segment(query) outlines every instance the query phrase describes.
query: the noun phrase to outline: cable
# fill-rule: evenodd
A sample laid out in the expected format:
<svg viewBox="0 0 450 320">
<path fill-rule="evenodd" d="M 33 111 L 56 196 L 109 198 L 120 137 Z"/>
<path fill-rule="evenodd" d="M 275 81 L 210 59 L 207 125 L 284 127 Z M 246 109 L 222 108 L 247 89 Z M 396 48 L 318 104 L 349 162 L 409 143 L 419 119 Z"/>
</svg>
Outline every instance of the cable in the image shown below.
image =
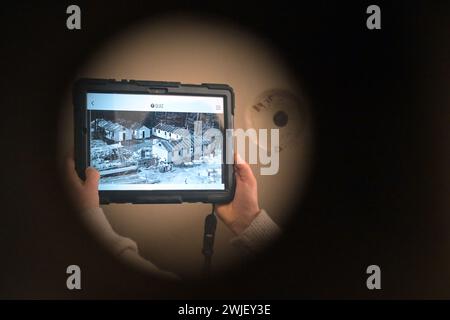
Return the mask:
<svg viewBox="0 0 450 320">
<path fill-rule="evenodd" d="M 203 246 L 202 252 L 205 258 L 204 263 L 204 272 L 205 276 L 210 275 L 211 271 L 214 242 L 217 220 L 215 213 L 215 207 L 213 203 L 212 208 L 212 212 L 206 216 L 205 221 L 204 227 Z"/>
</svg>

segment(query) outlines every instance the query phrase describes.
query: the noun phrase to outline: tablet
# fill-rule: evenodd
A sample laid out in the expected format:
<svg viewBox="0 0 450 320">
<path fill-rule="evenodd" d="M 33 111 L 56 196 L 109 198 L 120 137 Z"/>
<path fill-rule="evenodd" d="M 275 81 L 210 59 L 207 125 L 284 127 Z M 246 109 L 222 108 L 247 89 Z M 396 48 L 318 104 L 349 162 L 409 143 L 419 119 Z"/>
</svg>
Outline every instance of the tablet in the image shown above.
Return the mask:
<svg viewBox="0 0 450 320">
<path fill-rule="evenodd" d="M 196 85 L 167 82 L 129 80 L 81 79 L 75 82 L 73 90 L 75 141 L 75 161 L 78 174 L 84 179 L 84 168 L 91 166 L 97 169 L 100 174 L 99 189 L 100 202 L 104 204 L 113 203 L 171 203 L 194 202 L 221 203 L 232 201 L 234 195 L 235 183 L 233 167 L 233 144 L 232 137 L 234 106 L 234 95 L 231 87 L 223 84 L 206 84 Z"/>
</svg>

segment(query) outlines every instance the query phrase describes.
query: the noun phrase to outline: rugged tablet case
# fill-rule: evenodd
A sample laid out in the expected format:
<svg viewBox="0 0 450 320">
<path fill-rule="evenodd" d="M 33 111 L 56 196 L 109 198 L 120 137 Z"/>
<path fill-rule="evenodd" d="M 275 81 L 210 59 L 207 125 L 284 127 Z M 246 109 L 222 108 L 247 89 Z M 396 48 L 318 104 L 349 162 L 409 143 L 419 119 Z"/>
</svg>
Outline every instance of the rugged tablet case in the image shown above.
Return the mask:
<svg viewBox="0 0 450 320">
<path fill-rule="evenodd" d="M 143 94 L 169 94 L 205 96 L 224 96 L 224 123 L 225 129 L 233 129 L 234 113 L 234 93 L 232 88 L 225 84 L 204 83 L 199 85 L 193 84 L 183 84 L 179 82 L 163 82 L 157 81 L 135 80 L 97 79 L 82 78 L 75 82 L 73 88 L 74 122 L 75 154 L 76 169 L 80 177 L 84 179 L 84 172 L 89 163 L 90 151 L 90 142 L 89 138 L 90 130 L 89 118 L 86 105 L 88 92 Z M 189 202 L 222 203 L 230 202 L 234 198 L 235 186 L 234 168 L 232 164 L 222 164 L 225 190 L 181 190 L 117 191 L 99 191 L 100 204 L 119 203 L 145 204 L 154 203 L 178 203 Z M 224 135 L 224 160 L 228 152 L 233 152 L 233 141 Z"/>
</svg>

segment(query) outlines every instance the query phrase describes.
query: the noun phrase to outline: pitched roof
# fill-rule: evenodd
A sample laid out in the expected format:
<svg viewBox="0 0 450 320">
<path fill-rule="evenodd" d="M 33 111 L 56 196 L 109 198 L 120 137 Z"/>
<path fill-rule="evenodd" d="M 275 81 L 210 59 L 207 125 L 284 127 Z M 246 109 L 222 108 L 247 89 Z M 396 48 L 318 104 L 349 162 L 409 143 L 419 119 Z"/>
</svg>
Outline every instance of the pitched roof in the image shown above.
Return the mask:
<svg viewBox="0 0 450 320">
<path fill-rule="evenodd" d="M 126 128 L 119 124 L 118 123 L 114 123 L 110 122 L 110 123 L 104 126 L 104 129 L 110 131 L 115 131 L 120 130 L 122 131 L 126 129 Z"/>
<path fill-rule="evenodd" d="M 98 120 L 97 125 L 102 128 L 109 131 L 123 130 L 126 128 L 121 125 L 122 124 L 115 123 L 111 121 L 103 119 L 99 119 L 101 120 Z"/>
<path fill-rule="evenodd" d="M 130 126 L 128 127 L 132 130 L 138 130 L 143 128 L 146 129 L 150 130 L 151 129 L 141 123 L 137 122 L 138 123 L 134 123 Z"/>
<path fill-rule="evenodd" d="M 190 138 L 182 138 L 181 140 L 175 141 L 170 141 L 169 143 L 174 147 L 180 145 L 180 147 L 186 149 L 190 149 L 191 145 L 189 139 Z"/>
<path fill-rule="evenodd" d="M 158 143 L 160 143 L 164 146 L 166 150 L 171 151 L 172 151 L 179 145 L 181 146 L 177 147 L 183 149 L 188 149 L 190 150 L 191 145 L 190 147 L 189 140 L 187 139 L 182 139 L 178 141 L 170 141 L 163 139 L 157 139 L 159 140 Z"/>
<path fill-rule="evenodd" d="M 181 129 L 181 128 L 166 124 L 160 123 L 159 123 L 153 128 L 158 129 L 168 132 L 172 132 L 171 133 L 175 131 L 176 130 Z"/>
<path fill-rule="evenodd" d="M 111 123 L 111 121 L 108 121 L 104 119 L 99 119 L 98 121 L 97 119 L 97 124 L 98 126 L 103 128 L 107 125 Z M 95 120 L 93 121 L 94 123 L 95 125 Z"/>
<path fill-rule="evenodd" d="M 167 141 L 163 139 L 160 139 L 159 142 L 161 144 L 165 147 L 165 149 L 169 151 L 173 151 L 174 148 L 172 144 L 171 144 Z"/>
</svg>

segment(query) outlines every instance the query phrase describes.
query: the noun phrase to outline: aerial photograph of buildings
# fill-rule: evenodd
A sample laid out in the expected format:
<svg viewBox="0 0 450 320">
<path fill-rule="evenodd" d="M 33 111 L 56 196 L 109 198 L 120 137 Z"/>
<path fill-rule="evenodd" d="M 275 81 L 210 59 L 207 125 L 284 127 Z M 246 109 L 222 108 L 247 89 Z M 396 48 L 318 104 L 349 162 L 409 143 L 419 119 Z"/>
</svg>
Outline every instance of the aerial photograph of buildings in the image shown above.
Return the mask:
<svg viewBox="0 0 450 320">
<path fill-rule="evenodd" d="M 216 114 L 198 113 L 154 112 L 149 113 L 133 111 L 91 111 L 90 134 L 90 156 L 91 166 L 95 167 L 100 173 L 100 184 L 156 184 L 191 185 L 222 184 L 222 137 L 203 134 L 210 129 L 216 129 L 215 132 L 220 132 L 220 121 Z"/>
</svg>

